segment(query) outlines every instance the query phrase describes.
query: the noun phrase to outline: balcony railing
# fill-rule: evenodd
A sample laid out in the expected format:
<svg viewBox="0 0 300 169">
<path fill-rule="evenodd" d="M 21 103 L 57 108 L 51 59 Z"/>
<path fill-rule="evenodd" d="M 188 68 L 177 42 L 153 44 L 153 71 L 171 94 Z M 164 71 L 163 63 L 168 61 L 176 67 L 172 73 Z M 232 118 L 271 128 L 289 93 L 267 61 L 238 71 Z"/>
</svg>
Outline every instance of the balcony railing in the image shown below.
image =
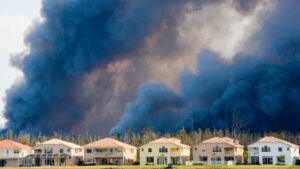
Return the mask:
<svg viewBox="0 0 300 169">
<path fill-rule="evenodd" d="M 248 151 L 249 155 L 252 156 L 258 156 L 259 155 L 259 151 Z"/>
<path fill-rule="evenodd" d="M 189 152 L 170 152 L 170 155 L 173 156 L 189 156 L 190 155 Z"/>
<path fill-rule="evenodd" d="M 224 153 L 226 157 L 227 156 L 234 156 L 234 152 L 232 151 L 228 151 Z"/>
<path fill-rule="evenodd" d="M 7 154 L 9 155 L 5 154 L 0 154 L 0 158 L 6 159 L 13 158 L 21 158 L 22 157 L 22 153 L 18 153 L 16 154 Z"/>
<path fill-rule="evenodd" d="M 96 156 L 106 157 L 111 156 L 116 156 L 120 157 L 124 155 L 123 152 L 94 152 L 93 155 Z"/>
</svg>

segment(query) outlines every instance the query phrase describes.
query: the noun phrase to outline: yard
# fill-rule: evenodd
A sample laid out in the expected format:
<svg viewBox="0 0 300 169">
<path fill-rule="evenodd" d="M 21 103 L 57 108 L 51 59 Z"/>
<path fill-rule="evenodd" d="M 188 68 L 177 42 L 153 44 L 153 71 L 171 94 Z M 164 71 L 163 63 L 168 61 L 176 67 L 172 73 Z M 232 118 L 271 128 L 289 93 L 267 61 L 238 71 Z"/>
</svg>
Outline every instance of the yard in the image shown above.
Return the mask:
<svg viewBox="0 0 300 169">
<path fill-rule="evenodd" d="M 244 169 L 300 169 L 300 166 L 266 166 L 256 165 L 258 166 L 250 165 L 228 166 L 219 166 L 209 165 L 211 166 L 205 165 L 192 165 L 190 166 L 173 166 L 173 169 L 241 169 L 239 168 Z M 24 169 L 70 169 L 163 169 L 168 167 L 166 166 L 66 166 L 54 167 L 56 166 L 53 166 L 49 167 L 21 167 Z M 17 167 L 9 167 L 5 169 L 14 169 Z"/>
</svg>

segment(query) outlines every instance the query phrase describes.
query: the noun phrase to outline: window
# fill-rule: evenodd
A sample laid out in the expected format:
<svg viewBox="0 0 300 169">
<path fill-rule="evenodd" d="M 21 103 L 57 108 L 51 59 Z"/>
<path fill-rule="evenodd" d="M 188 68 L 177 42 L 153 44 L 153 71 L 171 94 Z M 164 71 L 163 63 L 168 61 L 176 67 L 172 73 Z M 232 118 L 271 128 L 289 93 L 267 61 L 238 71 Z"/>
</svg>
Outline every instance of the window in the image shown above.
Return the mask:
<svg viewBox="0 0 300 169">
<path fill-rule="evenodd" d="M 160 165 L 166 165 L 167 163 L 167 157 L 157 157 L 157 164 Z"/>
<path fill-rule="evenodd" d="M 53 149 L 49 147 L 44 149 L 45 154 L 52 154 L 53 150 Z"/>
<path fill-rule="evenodd" d="M 141 148 L 141 151 L 144 151 L 144 148 Z"/>
<path fill-rule="evenodd" d="M 53 166 L 54 164 L 54 158 L 50 157 L 46 157 L 45 160 L 45 165 L 49 165 Z"/>
<path fill-rule="evenodd" d="M 19 154 L 19 150 L 14 150 L 14 154 Z"/>
<path fill-rule="evenodd" d="M 282 152 L 282 147 L 278 147 L 278 152 Z"/>
<path fill-rule="evenodd" d="M 211 157 L 211 164 L 221 164 L 221 157 L 219 156 L 215 156 Z"/>
<path fill-rule="evenodd" d="M 291 150 L 289 149 L 291 148 L 287 147 L 287 151 Z"/>
<path fill-rule="evenodd" d="M 152 148 L 148 148 L 148 152 L 152 152 Z"/>
<path fill-rule="evenodd" d="M 273 164 L 273 158 L 268 156 L 264 156 L 262 157 L 263 163 L 264 164 Z"/>
<path fill-rule="evenodd" d="M 8 149 L 4 152 L 6 152 L 6 156 L 9 156 L 9 150 Z"/>
<path fill-rule="evenodd" d="M 154 157 L 146 157 L 146 161 L 147 165 L 148 163 L 153 164 L 154 162 Z"/>
<path fill-rule="evenodd" d="M 277 157 L 277 162 L 279 163 L 283 163 L 284 165 L 285 161 L 285 156 L 283 155 Z"/>
<path fill-rule="evenodd" d="M 261 151 L 264 152 L 270 152 L 270 147 L 266 146 L 265 146 L 261 148 Z"/>
<path fill-rule="evenodd" d="M 72 150 L 68 149 L 67 152 L 70 152 Z"/>
<path fill-rule="evenodd" d="M 86 149 L 86 153 L 92 153 L 92 149 Z"/>
<path fill-rule="evenodd" d="M 202 152 L 205 152 L 205 148 L 203 146 L 201 149 Z"/>
<path fill-rule="evenodd" d="M 195 146 L 194 151 L 197 151 L 197 147 L 196 148 Z"/>
<path fill-rule="evenodd" d="M 60 149 L 60 153 L 64 153 L 64 150 L 62 149 Z"/>
<path fill-rule="evenodd" d="M 163 145 L 160 149 L 159 147 L 159 152 L 162 153 L 167 153 L 168 151 L 169 150 L 165 147 Z"/>
<path fill-rule="evenodd" d="M 207 159 L 207 156 L 199 156 L 199 160 L 202 161 L 207 161 L 208 157 Z"/>
<path fill-rule="evenodd" d="M 217 146 L 213 147 L 213 152 L 222 152 L 221 148 L 222 147 Z"/>
</svg>

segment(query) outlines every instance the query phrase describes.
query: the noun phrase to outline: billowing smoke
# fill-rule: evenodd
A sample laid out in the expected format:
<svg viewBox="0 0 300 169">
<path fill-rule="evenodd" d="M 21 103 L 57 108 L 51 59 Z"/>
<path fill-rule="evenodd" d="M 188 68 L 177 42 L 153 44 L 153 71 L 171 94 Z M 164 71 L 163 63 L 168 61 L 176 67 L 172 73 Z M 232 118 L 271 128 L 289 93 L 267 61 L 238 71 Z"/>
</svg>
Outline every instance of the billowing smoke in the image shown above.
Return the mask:
<svg viewBox="0 0 300 169">
<path fill-rule="evenodd" d="M 251 55 L 243 53 L 242 51 L 234 56 L 232 60 L 228 61 L 223 58 L 217 53 L 210 50 L 204 50 L 199 55 L 198 65 L 196 71 L 192 71 L 187 68 L 182 71 L 178 79 L 177 88 L 170 92 L 167 87 L 164 92 L 145 93 L 139 90 L 150 88 L 154 91 L 162 90 L 160 87 L 165 85 L 154 86 L 150 83 L 143 84 L 138 91 L 138 96 L 137 100 L 128 104 L 119 124 L 112 129 L 111 132 L 122 132 L 128 127 L 134 130 L 139 130 L 148 125 L 152 125 L 155 130 L 165 131 L 174 130 L 183 127 L 189 130 L 199 127 L 206 128 L 227 128 L 235 130 L 245 129 L 253 131 L 278 130 L 300 131 L 297 118 L 300 114 L 300 28 L 300 22 L 298 18 L 300 11 L 298 7 L 299 1 L 277 1 L 272 5 L 276 6 L 273 11 L 263 18 L 260 31 L 251 37 L 251 43 L 257 46 L 255 51 Z M 166 106 L 147 106 L 154 100 L 159 100 L 159 103 L 167 102 Z M 183 104 L 179 104 L 176 98 L 172 104 L 169 98 L 174 95 L 179 96 Z M 166 124 L 162 130 L 160 121 L 165 121 Z M 156 116 L 159 122 L 153 120 L 153 116 Z M 178 113 L 173 110 L 180 110 Z M 169 97 L 165 95 L 169 93 Z"/>
<path fill-rule="evenodd" d="M 103 133 L 114 127 L 110 132 L 122 132 L 128 127 L 137 130 L 150 125 L 161 132 L 174 130 L 183 126 L 188 128 L 197 127 L 221 127 L 252 128 L 262 122 L 260 129 L 274 129 L 278 128 L 289 129 L 283 122 L 275 127 L 265 120 L 269 118 L 273 120 L 283 119 L 287 120 L 297 113 L 296 101 L 297 95 L 297 87 L 283 80 L 295 80 L 297 76 L 295 68 L 288 63 L 296 64 L 297 42 L 298 11 L 294 9 L 297 5 L 290 5 L 290 1 L 278 2 L 250 1 L 250 2 L 229 0 L 225 1 L 167 1 L 109 0 L 105 1 L 91 0 L 87 1 L 79 0 L 62 1 L 58 0 L 44 0 L 41 13 L 44 20 L 33 25 L 25 40 L 28 50 L 12 58 L 12 63 L 23 72 L 24 78 L 13 85 L 7 92 L 5 111 L 5 116 L 8 120 L 6 127 L 18 131 L 40 132 L 47 133 L 54 131 Z M 276 85 L 286 85 L 281 93 Z M 272 104 L 277 97 L 280 104 Z M 286 74 L 293 72 L 294 76 L 285 76 L 284 71 Z M 298 128 L 289 125 L 292 131 Z M 293 17 L 288 17 L 285 10 Z M 282 25 L 281 19 L 286 23 Z M 293 10 L 287 9 L 291 6 Z"/>
</svg>

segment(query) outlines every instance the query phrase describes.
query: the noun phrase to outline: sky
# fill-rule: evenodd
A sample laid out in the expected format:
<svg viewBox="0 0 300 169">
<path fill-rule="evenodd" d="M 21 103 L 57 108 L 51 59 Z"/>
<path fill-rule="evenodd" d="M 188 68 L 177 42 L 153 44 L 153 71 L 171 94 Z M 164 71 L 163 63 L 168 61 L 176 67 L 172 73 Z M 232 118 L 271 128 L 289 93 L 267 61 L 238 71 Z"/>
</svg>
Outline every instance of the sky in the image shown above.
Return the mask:
<svg viewBox="0 0 300 169">
<path fill-rule="evenodd" d="M 22 76 L 22 73 L 13 67 L 10 63 L 10 54 L 16 54 L 25 50 L 26 48 L 24 42 L 24 36 L 26 32 L 32 23 L 40 18 L 41 0 L 28 0 L 24 1 L 16 0 L 0 0 L 0 44 L 1 48 L 0 53 L 0 75 L 1 79 L 0 88 L 0 95 L 1 99 L 0 104 L 0 127 L 3 128 L 5 120 L 3 117 L 3 110 L 4 104 L 5 90 L 11 86 L 13 82 Z"/>
</svg>

